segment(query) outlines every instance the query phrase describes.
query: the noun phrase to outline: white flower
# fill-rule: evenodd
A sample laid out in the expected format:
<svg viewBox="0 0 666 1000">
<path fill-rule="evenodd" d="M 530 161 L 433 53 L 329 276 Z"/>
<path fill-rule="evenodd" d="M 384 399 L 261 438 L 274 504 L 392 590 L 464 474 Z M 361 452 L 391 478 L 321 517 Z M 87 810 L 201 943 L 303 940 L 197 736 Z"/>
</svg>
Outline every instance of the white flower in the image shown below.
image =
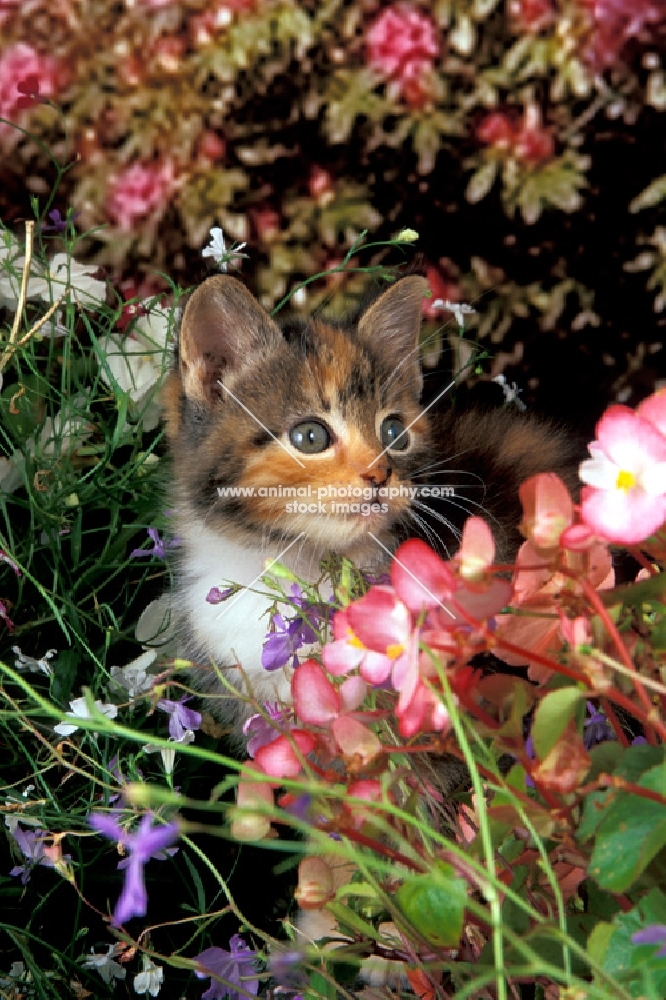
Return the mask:
<svg viewBox="0 0 666 1000">
<path fill-rule="evenodd" d="M 48 456 L 68 454 L 76 450 L 93 431 L 94 427 L 85 417 L 77 415 L 77 411 L 86 408 L 84 396 L 78 395 L 73 398 L 70 413 L 65 413 L 61 409 L 54 418 L 49 417 L 45 420 L 37 440 L 37 450 L 44 456 Z M 34 447 L 33 441 L 27 441 L 26 450 L 32 451 Z"/>
<path fill-rule="evenodd" d="M 160 990 L 163 980 L 163 968 L 155 965 L 147 955 L 142 955 L 143 971 L 137 975 L 134 980 L 134 989 L 136 993 L 143 994 L 149 993 L 153 997 L 157 996 Z"/>
<path fill-rule="evenodd" d="M 58 253 L 48 264 L 48 269 L 29 281 L 29 298 L 35 297 L 49 305 L 62 296 L 72 292 L 76 301 L 83 307 L 95 309 L 106 300 L 106 284 L 92 277 L 91 273 L 98 269 L 96 265 L 87 265 L 79 263 L 65 253 Z"/>
<path fill-rule="evenodd" d="M 147 674 L 147 668 L 153 664 L 157 657 L 157 650 L 149 649 L 123 667 L 111 666 L 110 675 L 113 682 L 127 691 L 131 700 L 150 689 L 154 679 L 154 675 Z"/>
<path fill-rule="evenodd" d="M 73 716 L 83 719 L 87 719 L 92 718 L 84 696 L 70 701 L 70 712 L 67 717 Z M 116 718 L 118 711 L 118 706 L 111 704 L 104 704 L 99 699 L 93 703 L 96 709 L 110 719 Z M 79 728 L 79 726 L 65 721 L 54 727 L 54 731 L 63 736 L 69 736 Z"/>
<path fill-rule="evenodd" d="M 170 593 L 166 593 L 159 598 L 149 603 L 139 618 L 135 630 L 135 638 L 145 647 L 157 647 L 163 656 L 179 656 L 176 638 L 175 616 L 172 604 L 172 597 Z"/>
<path fill-rule="evenodd" d="M 150 431 L 156 427 L 160 418 L 160 405 L 155 399 L 147 402 L 154 388 L 161 382 L 167 370 L 169 357 L 169 337 L 173 316 L 171 311 L 155 307 L 145 315 L 139 315 L 130 333 L 125 337 L 114 334 L 100 340 L 99 347 L 107 364 L 101 371 L 102 379 L 112 388 L 117 387 L 128 394 L 137 407 L 143 409 L 143 425 L 145 430 Z"/>
<path fill-rule="evenodd" d="M 30 671 L 35 672 L 42 671 L 46 676 L 51 676 L 53 672 L 51 665 L 48 661 L 59 652 L 55 649 L 48 649 L 40 659 L 37 659 L 23 654 L 19 646 L 13 646 L 12 650 L 16 656 L 14 666 L 17 671 Z"/>
<path fill-rule="evenodd" d="M 464 315 L 475 313 L 477 311 L 467 303 L 453 303 L 448 300 L 443 300 L 438 298 L 432 303 L 432 307 L 453 313 L 460 329 L 464 329 L 465 324 Z"/>
<path fill-rule="evenodd" d="M 113 979 L 125 980 L 126 974 L 126 970 L 113 960 L 123 950 L 123 946 L 119 944 L 108 945 L 108 950 L 106 954 L 96 954 L 91 947 L 91 954 L 84 959 L 83 965 L 89 968 L 93 968 L 97 970 L 107 986 Z"/>
<path fill-rule="evenodd" d="M 504 396 L 505 404 L 515 403 L 518 409 L 522 411 L 526 410 L 527 408 L 524 402 L 517 397 L 522 391 L 515 382 L 509 384 L 502 373 L 491 380 L 501 386 Z"/>
<path fill-rule="evenodd" d="M 164 747 L 150 744 L 144 745 L 142 749 L 147 753 L 153 753 L 160 752 L 163 762 L 165 773 L 168 775 L 172 774 L 175 762 L 176 745 L 187 745 L 194 741 L 195 735 L 193 731 L 188 729 L 184 733 L 178 740 L 169 736 L 169 743 L 174 744 L 173 750 L 171 747 Z"/>
<path fill-rule="evenodd" d="M 19 451 L 15 450 L 9 459 L 4 456 L 0 457 L 0 490 L 8 494 L 13 492 L 24 483 L 22 472 L 25 462 L 23 454 Z"/>
<path fill-rule="evenodd" d="M 227 251 L 222 229 L 218 227 L 213 227 L 210 231 L 211 240 L 210 244 L 203 249 L 201 254 L 203 258 L 212 257 L 218 265 L 221 270 L 226 272 L 228 263 L 235 257 L 246 257 L 239 252 L 246 246 L 245 242 L 236 245 L 232 245 L 231 249 Z"/>
</svg>

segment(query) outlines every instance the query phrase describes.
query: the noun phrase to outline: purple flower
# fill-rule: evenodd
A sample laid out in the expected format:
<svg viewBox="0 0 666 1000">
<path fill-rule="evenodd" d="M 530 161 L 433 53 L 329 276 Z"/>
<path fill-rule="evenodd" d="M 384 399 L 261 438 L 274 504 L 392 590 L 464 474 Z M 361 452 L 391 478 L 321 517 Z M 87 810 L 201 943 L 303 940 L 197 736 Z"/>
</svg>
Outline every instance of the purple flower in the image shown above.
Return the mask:
<svg viewBox="0 0 666 1000">
<path fill-rule="evenodd" d="M 585 748 L 589 750 L 597 744 L 610 740 L 615 739 L 615 735 L 602 709 L 598 708 L 591 702 L 587 700 L 587 710 L 590 716 L 585 719 L 583 738 Z"/>
<path fill-rule="evenodd" d="M 666 957 L 666 925 L 658 924 L 653 924 L 632 935 L 631 940 L 633 944 L 644 945 L 662 945 L 653 957 L 657 958 Z"/>
<path fill-rule="evenodd" d="M 59 210 L 57 209 L 52 209 L 48 214 L 53 224 L 42 224 L 41 228 L 42 232 L 52 231 L 59 234 L 65 232 L 67 225 L 67 218 L 63 219 Z"/>
<path fill-rule="evenodd" d="M 163 699 L 158 701 L 157 708 L 170 714 L 169 727 L 169 734 L 176 740 L 181 740 L 187 730 L 196 730 L 200 727 L 202 720 L 202 714 L 186 707 L 183 702 L 190 700 L 190 696 L 185 695 L 178 701 Z"/>
<path fill-rule="evenodd" d="M 276 614 L 271 617 L 274 630 L 267 634 L 262 653 L 262 665 L 264 669 L 272 671 L 285 666 L 292 658 L 292 665 L 295 669 L 299 664 L 297 652 L 303 645 L 317 642 L 317 636 L 305 614 L 300 614 L 289 620 L 284 619 L 282 615 Z M 293 584 L 291 588 L 291 601 L 304 612 L 317 617 L 311 604 L 303 598 L 301 589 L 298 584 Z"/>
<path fill-rule="evenodd" d="M 302 951 L 295 949 L 280 951 L 275 951 L 270 954 L 268 961 L 268 970 L 282 990 L 299 990 L 307 986 L 307 977 L 303 970 L 303 966 L 307 960 L 306 954 Z M 296 1000 L 295 996 L 292 1000 Z"/>
<path fill-rule="evenodd" d="M 217 587 L 212 587 L 208 593 L 205 599 L 207 603 L 214 605 L 221 603 L 234 593 L 236 588 L 230 587 L 223 590 Z"/>
<path fill-rule="evenodd" d="M 113 915 L 113 923 L 122 924 L 134 916 L 145 916 L 148 902 L 143 873 L 143 866 L 155 855 L 171 845 L 178 835 L 179 828 L 176 822 L 152 828 L 152 813 L 147 813 L 142 819 L 136 832 L 128 833 L 122 829 L 113 817 L 103 814 L 91 814 L 88 819 L 90 825 L 98 832 L 124 846 L 129 852 L 129 856 L 126 860 L 126 874 L 124 886 Z"/>
<path fill-rule="evenodd" d="M 10 833 L 27 859 L 27 864 L 19 866 L 15 866 L 9 873 L 11 877 L 21 875 L 21 884 L 26 885 L 30 878 L 32 869 L 38 865 L 49 867 L 54 867 L 54 861 L 45 852 L 46 843 L 52 836 L 49 832 L 39 828 L 32 830 L 25 830 L 17 823 L 10 826 Z"/>
<path fill-rule="evenodd" d="M 256 995 L 258 990 L 258 978 L 248 978 L 256 973 L 255 960 L 256 954 L 239 935 L 235 934 L 229 939 L 230 952 L 217 947 L 212 947 L 195 956 L 195 961 L 205 969 L 205 971 L 195 971 L 196 976 L 201 979 L 211 976 L 211 986 L 202 996 L 202 1000 L 220 1000 L 228 996 L 230 1000 L 240 1000 L 248 994 Z"/>
<path fill-rule="evenodd" d="M 149 536 L 153 543 L 153 547 L 146 549 L 138 548 L 133 550 L 130 554 L 130 558 L 141 557 L 147 557 L 166 558 L 166 551 L 180 545 L 180 541 L 177 537 L 167 543 L 161 539 L 156 528 L 148 528 L 147 531 Z"/>
<path fill-rule="evenodd" d="M 289 726 L 290 711 L 283 712 L 278 703 L 264 702 L 264 708 L 271 721 L 268 721 L 262 714 L 255 714 L 246 721 L 243 727 L 243 734 L 247 736 L 252 734 L 247 743 L 247 751 L 252 759 L 260 748 L 274 741 L 280 735 L 280 730 L 277 726 L 271 725 L 272 721 L 279 722 Z"/>
</svg>

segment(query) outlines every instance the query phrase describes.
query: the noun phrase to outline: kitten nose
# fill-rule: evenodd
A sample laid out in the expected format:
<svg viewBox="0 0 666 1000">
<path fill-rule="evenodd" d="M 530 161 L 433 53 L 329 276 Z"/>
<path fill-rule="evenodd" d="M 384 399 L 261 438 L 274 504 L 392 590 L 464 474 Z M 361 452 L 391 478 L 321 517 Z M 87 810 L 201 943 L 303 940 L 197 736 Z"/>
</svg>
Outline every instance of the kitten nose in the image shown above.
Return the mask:
<svg viewBox="0 0 666 1000">
<path fill-rule="evenodd" d="M 370 483 L 377 488 L 385 485 L 389 480 L 392 471 L 390 466 L 387 462 L 380 459 L 368 469 L 361 473 L 360 478 Z"/>
</svg>

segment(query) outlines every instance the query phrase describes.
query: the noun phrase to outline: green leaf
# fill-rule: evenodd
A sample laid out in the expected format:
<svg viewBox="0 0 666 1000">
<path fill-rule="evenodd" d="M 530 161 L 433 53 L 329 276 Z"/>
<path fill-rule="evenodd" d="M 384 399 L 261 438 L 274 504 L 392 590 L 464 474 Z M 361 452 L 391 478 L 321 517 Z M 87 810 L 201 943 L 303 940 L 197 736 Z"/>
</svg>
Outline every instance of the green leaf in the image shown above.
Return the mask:
<svg viewBox="0 0 666 1000">
<path fill-rule="evenodd" d="M 544 760 L 556 744 L 569 725 L 581 700 L 585 695 L 579 688 L 568 686 L 550 693 L 538 704 L 532 729 L 532 736 L 535 750 L 538 758 Z"/>
<path fill-rule="evenodd" d="M 632 213 L 636 213 L 646 208 L 653 207 L 666 198 L 666 174 L 654 179 L 645 189 L 630 202 L 628 210 Z"/>
<path fill-rule="evenodd" d="M 593 962 L 603 967 L 604 958 L 607 953 L 609 943 L 614 931 L 613 923 L 601 922 L 593 929 L 589 937 L 587 945 L 587 952 Z"/>
<path fill-rule="evenodd" d="M 496 161 L 492 160 L 482 165 L 472 176 L 466 188 L 465 196 L 468 202 L 475 204 L 486 197 L 493 185 L 497 174 L 498 165 Z"/>
<path fill-rule="evenodd" d="M 636 879 L 660 850 L 666 845 L 666 805 L 628 793 L 615 790 L 597 833 L 597 838 L 590 864 L 589 873 L 601 887 L 614 892 L 623 892 L 630 888 Z M 638 783 L 643 787 L 663 794 L 666 783 L 666 766 L 662 763 L 644 774 Z"/>
<path fill-rule="evenodd" d="M 462 879 L 454 875 L 454 870 L 451 865 L 441 863 L 427 875 L 413 877 L 406 880 L 396 893 L 394 898 L 397 905 L 414 929 L 430 944 L 441 947 L 453 947 L 458 944 L 462 932 L 465 907 L 467 902 L 467 883 Z"/>
</svg>

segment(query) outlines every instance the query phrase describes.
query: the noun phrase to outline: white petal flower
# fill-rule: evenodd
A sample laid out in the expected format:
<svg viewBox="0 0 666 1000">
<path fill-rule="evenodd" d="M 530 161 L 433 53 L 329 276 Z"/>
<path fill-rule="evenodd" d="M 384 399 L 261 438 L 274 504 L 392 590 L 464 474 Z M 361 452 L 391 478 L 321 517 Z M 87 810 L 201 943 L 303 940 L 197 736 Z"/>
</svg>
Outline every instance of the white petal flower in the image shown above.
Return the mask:
<svg viewBox="0 0 666 1000">
<path fill-rule="evenodd" d="M 137 975 L 134 980 L 134 989 L 136 993 L 149 994 L 154 997 L 158 995 L 163 981 L 163 968 L 155 965 L 148 956 L 142 955 L 143 971 Z"/>
<path fill-rule="evenodd" d="M 454 303 L 447 300 L 443 300 L 438 298 L 432 304 L 432 308 L 452 312 L 460 329 L 464 329 L 465 324 L 464 315 L 476 313 L 476 310 L 467 303 Z"/>
<path fill-rule="evenodd" d="M 147 668 L 153 664 L 157 657 L 157 650 L 149 649 L 123 667 L 111 666 L 110 675 L 113 681 L 128 692 L 130 699 L 134 699 L 151 688 L 155 676 L 147 673 Z"/>
<path fill-rule="evenodd" d="M 150 744 L 144 745 L 142 749 L 147 753 L 154 753 L 158 752 L 161 754 L 165 773 L 169 776 L 173 771 L 175 761 L 176 745 L 187 745 L 194 741 L 195 735 L 193 731 L 188 729 L 183 734 L 178 740 L 170 736 L 168 742 L 174 744 L 173 748 L 169 747 L 164 747 Z"/>
<path fill-rule="evenodd" d="M 124 337 L 114 334 L 100 340 L 99 349 L 105 357 L 106 365 L 101 372 L 103 380 L 112 388 L 119 387 L 122 392 L 126 392 L 137 406 L 143 409 L 152 391 L 162 380 L 167 370 L 169 361 L 170 332 L 174 317 L 172 311 L 155 307 L 145 315 L 140 315 L 129 334 Z M 153 430 L 160 418 L 160 408 L 157 400 L 152 400 L 145 410 L 143 416 L 144 430 Z"/>
<path fill-rule="evenodd" d="M 90 276 L 98 269 L 96 265 L 87 265 L 79 263 L 65 253 L 58 253 L 48 264 L 48 269 L 39 276 L 29 282 L 29 298 L 35 297 L 49 305 L 62 296 L 72 293 L 76 301 L 85 308 L 95 309 L 106 300 L 106 284 Z"/>
<path fill-rule="evenodd" d="M 222 229 L 218 227 L 213 227 L 210 231 L 211 240 L 210 244 L 203 249 L 201 253 L 202 257 L 212 257 L 222 271 L 226 272 L 228 264 L 235 257 L 242 257 L 247 256 L 239 252 L 246 246 L 245 241 L 237 245 L 232 245 L 231 249 L 227 251 Z"/>
<path fill-rule="evenodd" d="M 0 457 L 0 490 L 7 494 L 12 493 L 24 482 L 22 474 L 25 462 L 24 455 L 16 449 L 12 454 L 10 458 Z"/>
<path fill-rule="evenodd" d="M 93 968 L 98 971 L 104 982 L 108 985 L 112 979 L 124 980 L 126 976 L 126 970 L 113 960 L 123 950 L 123 946 L 118 944 L 114 944 L 109 946 L 106 954 L 96 954 L 91 947 L 91 954 L 84 959 L 83 965 L 89 968 Z"/>
<path fill-rule="evenodd" d="M 82 719 L 87 719 L 91 718 L 85 697 L 81 697 L 70 701 L 70 711 L 66 718 L 73 716 Z M 111 704 L 104 704 L 99 699 L 93 703 L 96 709 L 110 719 L 115 719 L 118 713 L 118 706 Z M 73 724 L 65 721 L 54 727 L 54 731 L 60 735 L 65 736 L 69 736 L 79 728 L 78 724 Z"/>
<path fill-rule="evenodd" d="M 85 409 L 85 399 L 81 396 L 75 396 L 72 401 L 70 412 L 64 414 L 62 409 L 53 418 L 47 417 L 40 431 L 36 449 L 44 456 L 65 455 L 75 451 L 94 430 L 94 426 L 85 417 L 77 415 L 76 410 Z M 34 442 L 30 440 L 26 444 L 26 450 L 32 452 L 35 446 Z"/>
<path fill-rule="evenodd" d="M 23 654 L 19 646 L 13 646 L 12 650 L 16 656 L 14 665 L 16 670 L 20 672 L 25 670 L 35 672 L 42 671 L 46 676 L 51 676 L 53 672 L 49 660 L 59 652 L 55 649 L 48 649 L 41 658 L 37 659 Z"/>
</svg>

